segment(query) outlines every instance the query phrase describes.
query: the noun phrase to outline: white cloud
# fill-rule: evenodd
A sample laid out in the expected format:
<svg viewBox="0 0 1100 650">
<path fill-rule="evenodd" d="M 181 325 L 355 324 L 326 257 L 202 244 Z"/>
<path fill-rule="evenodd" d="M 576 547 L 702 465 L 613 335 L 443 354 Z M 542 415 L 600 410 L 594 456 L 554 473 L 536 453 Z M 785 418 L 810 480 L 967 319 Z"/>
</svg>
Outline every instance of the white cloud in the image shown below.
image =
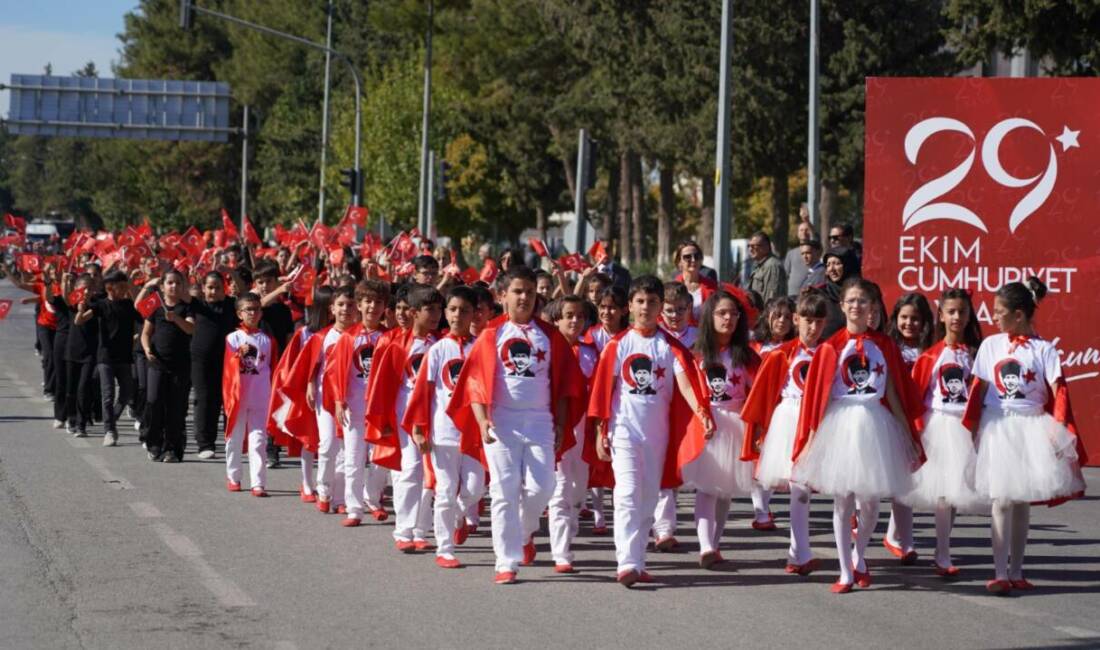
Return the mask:
<svg viewBox="0 0 1100 650">
<path fill-rule="evenodd" d="M 53 74 L 66 77 L 81 68 L 89 61 L 93 60 L 102 77 L 112 77 L 111 64 L 118 62 L 120 45 L 117 38 L 75 33 L 43 30 L 4 25 L 0 29 L 0 83 L 6 84 L 10 83 L 12 73 L 31 74 L 42 74 L 47 63 L 52 63 Z M 10 102 L 8 91 L 0 91 L 0 114 L 7 116 Z"/>
</svg>

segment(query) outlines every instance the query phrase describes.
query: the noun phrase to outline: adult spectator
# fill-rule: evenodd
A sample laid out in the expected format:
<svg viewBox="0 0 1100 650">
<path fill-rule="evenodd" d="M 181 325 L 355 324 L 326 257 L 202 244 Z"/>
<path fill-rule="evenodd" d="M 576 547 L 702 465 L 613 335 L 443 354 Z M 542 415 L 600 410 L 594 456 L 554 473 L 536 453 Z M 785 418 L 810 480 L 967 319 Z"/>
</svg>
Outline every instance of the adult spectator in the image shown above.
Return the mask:
<svg viewBox="0 0 1100 650">
<path fill-rule="evenodd" d="M 693 319 L 696 323 L 700 316 L 703 303 L 717 287 L 717 283 L 712 279 L 702 274 L 703 262 L 703 251 L 695 241 L 687 240 L 678 245 L 674 254 L 674 261 L 681 272 L 675 279 L 684 283 L 692 297 L 693 304 L 692 311 Z"/>
<path fill-rule="evenodd" d="M 856 269 L 858 272 L 861 268 L 862 256 L 862 249 L 860 244 L 855 241 L 853 227 L 849 224 L 845 223 L 841 223 L 830 228 L 828 245 L 830 249 L 840 247 L 850 250 L 855 256 L 857 265 Z"/>
<path fill-rule="evenodd" d="M 753 270 L 749 278 L 748 288 L 759 293 L 765 303 L 775 297 L 787 295 L 787 276 L 782 263 L 772 252 L 770 238 L 763 232 L 757 232 L 750 239 L 748 245 L 748 252 L 753 261 Z"/>
<path fill-rule="evenodd" d="M 825 282 L 823 288 L 827 301 L 827 315 L 822 340 L 826 339 L 845 326 L 845 319 L 840 302 L 842 286 L 848 278 L 860 276 L 857 259 L 853 250 L 843 247 L 833 247 L 824 255 L 824 270 Z"/>
<path fill-rule="evenodd" d="M 787 294 L 792 296 L 797 294 L 802 286 L 809 270 L 804 261 L 801 252 L 801 245 L 813 238 L 813 227 L 806 221 L 801 221 L 797 228 L 799 246 L 793 247 L 787 253 L 783 261 L 783 268 L 787 275 Z"/>
<path fill-rule="evenodd" d="M 807 269 L 807 273 L 802 282 L 792 295 L 799 293 L 804 288 L 820 286 L 825 282 L 825 271 L 822 259 L 822 246 L 819 240 L 810 239 L 801 242 L 798 249 L 802 261 Z"/>
<path fill-rule="evenodd" d="M 621 287 L 624 291 L 628 289 L 632 278 L 629 270 L 614 260 L 613 256 L 609 256 L 596 266 L 597 271 L 606 275 L 612 280 L 612 285 Z M 604 250 L 611 251 L 610 244 L 607 240 L 601 240 L 604 246 Z"/>
</svg>

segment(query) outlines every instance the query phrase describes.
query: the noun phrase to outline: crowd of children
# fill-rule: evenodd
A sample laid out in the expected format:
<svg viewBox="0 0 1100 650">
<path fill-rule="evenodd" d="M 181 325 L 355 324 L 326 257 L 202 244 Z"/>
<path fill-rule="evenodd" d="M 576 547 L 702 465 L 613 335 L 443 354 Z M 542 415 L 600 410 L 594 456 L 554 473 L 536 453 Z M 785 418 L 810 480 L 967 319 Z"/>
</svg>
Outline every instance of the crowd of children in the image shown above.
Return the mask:
<svg viewBox="0 0 1100 650">
<path fill-rule="evenodd" d="M 931 568 L 946 579 L 957 575 L 949 545 L 956 512 L 991 512 L 995 574 L 986 587 L 995 594 L 1034 588 L 1022 573 L 1031 503 L 1057 503 L 1082 494 L 1085 453 L 1076 432 L 1057 352 L 1033 324 L 1045 287 L 1037 279 L 1005 285 L 997 294 L 993 316 L 999 333 L 983 339 L 969 294 L 955 289 L 936 297 L 935 307 L 921 294 L 903 295 L 888 318 L 878 285 L 857 276 L 846 279 L 835 297 L 814 289 L 762 303 L 753 294 L 694 275 L 669 283 L 652 276 L 635 277 L 626 287 L 574 258 L 572 283 L 556 262 L 554 274 L 530 269 L 506 256 L 477 270 L 461 268 L 454 253 L 446 265 L 410 240 L 387 246 L 321 245 L 311 234 L 275 248 L 204 241 L 182 264 L 168 256 L 100 255 L 98 246 L 69 241 L 64 255 L 18 264 L 12 282 L 33 294 L 45 392 L 54 401 L 55 427 L 86 437 L 95 421 L 102 422 L 104 446 L 116 446 L 119 411 L 130 408 L 150 461 L 178 463 L 184 456 L 187 415 L 194 391 L 193 432 L 199 458 L 212 459 L 223 413 L 227 491 L 267 496 L 266 470 L 288 455 L 301 461 L 300 499 L 323 513 L 340 513 L 347 528 L 392 517 L 395 548 L 402 553 L 433 552 L 439 568 L 460 568 L 459 548 L 478 530 L 487 495 L 497 583 L 507 584 L 536 559 L 535 537 L 546 514 L 555 572 L 574 573 L 572 546 L 583 518 L 592 518 L 593 535 L 613 529 L 618 581 L 626 587 L 655 580 L 647 568 L 647 550 L 676 550 L 678 490 L 692 494 L 700 566 L 709 569 L 724 561 L 720 547 L 733 498 L 752 498 L 752 529 L 775 530 L 771 494 L 789 493 L 787 574 L 806 576 L 821 567 L 809 543 L 810 498 L 831 498 L 839 572 L 835 594 L 872 585 L 866 554 L 884 498 L 892 503 L 884 545 L 906 565 L 916 562 L 913 509 L 934 512 L 936 541 Z M 169 250 L 168 244 L 134 230 L 129 245 Z M 838 302 L 845 324 L 829 338 L 822 336 Z M 386 485 L 391 485 L 391 512 L 383 505 Z"/>
</svg>

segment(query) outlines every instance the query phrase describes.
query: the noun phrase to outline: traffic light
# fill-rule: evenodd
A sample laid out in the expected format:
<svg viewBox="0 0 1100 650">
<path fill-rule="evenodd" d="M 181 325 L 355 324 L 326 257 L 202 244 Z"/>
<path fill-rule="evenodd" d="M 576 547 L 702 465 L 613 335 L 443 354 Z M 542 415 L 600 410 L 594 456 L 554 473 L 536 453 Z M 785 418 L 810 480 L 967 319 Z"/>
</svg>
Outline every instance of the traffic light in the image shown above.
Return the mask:
<svg viewBox="0 0 1100 650">
<path fill-rule="evenodd" d="M 192 13 L 191 0 L 180 0 L 180 28 L 184 30 L 189 30 L 192 23 Z"/>
<path fill-rule="evenodd" d="M 450 165 L 445 159 L 440 159 L 439 165 L 439 169 L 436 180 L 437 186 L 437 198 L 445 200 L 446 198 L 446 186 Z"/>
<path fill-rule="evenodd" d="M 352 199 L 352 203 L 357 205 L 361 196 L 362 191 L 361 176 L 358 170 L 354 169 L 342 169 L 340 171 L 342 178 L 341 185 L 347 189 L 351 195 Z"/>
<path fill-rule="evenodd" d="M 587 189 L 592 189 L 596 186 L 597 176 L 598 148 L 599 141 L 588 138 L 588 149 L 587 176 L 585 183 Z"/>
</svg>

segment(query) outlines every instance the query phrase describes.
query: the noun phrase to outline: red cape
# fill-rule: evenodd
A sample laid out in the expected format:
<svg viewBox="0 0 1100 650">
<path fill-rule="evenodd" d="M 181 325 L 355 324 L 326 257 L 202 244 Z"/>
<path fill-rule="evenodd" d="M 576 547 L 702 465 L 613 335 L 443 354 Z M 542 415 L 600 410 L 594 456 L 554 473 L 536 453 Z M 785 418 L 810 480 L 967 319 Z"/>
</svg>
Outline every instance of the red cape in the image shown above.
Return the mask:
<svg viewBox="0 0 1100 650">
<path fill-rule="evenodd" d="M 821 423 L 830 400 L 830 395 L 839 360 L 839 354 L 852 336 L 843 328 L 819 346 L 807 374 L 792 459 L 796 460 L 808 444 Z M 920 463 L 924 462 L 925 458 L 919 432 L 912 423 L 923 416 L 924 406 L 915 384 L 907 373 L 897 345 L 889 336 L 869 329 L 866 335 L 882 352 L 886 362 L 890 380 L 896 391 L 913 439 L 920 452 Z M 889 409 L 888 399 L 884 396 L 881 402 Z"/>
<path fill-rule="evenodd" d="M 756 375 L 751 389 L 741 411 L 741 417 L 745 426 L 745 433 L 740 457 L 742 461 L 758 460 L 759 456 L 758 448 L 763 442 L 770 427 L 771 420 L 775 409 L 782 399 L 781 392 L 788 378 L 791 359 L 797 354 L 801 341 L 796 338 L 781 345 L 765 355 Z"/>
<path fill-rule="evenodd" d="M 275 444 L 287 448 L 290 456 L 300 456 L 302 445 L 299 440 L 282 429 L 279 422 L 279 415 L 280 409 L 285 409 L 288 413 L 293 400 L 292 395 L 287 386 L 293 365 L 304 347 L 301 338 L 301 327 L 291 337 L 287 350 L 280 357 L 272 377 L 272 389 L 268 412 L 267 429 Z"/>
<path fill-rule="evenodd" d="M 227 444 L 234 429 L 239 412 L 240 400 L 240 356 L 226 344 L 223 369 L 222 388 L 223 406 L 227 419 L 225 433 Z M 278 345 L 274 338 L 268 335 L 270 341 L 272 358 L 269 365 L 273 381 L 279 353 Z M 247 450 L 247 434 L 241 438 L 242 453 Z"/>
<path fill-rule="evenodd" d="M 323 372 L 323 384 L 322 407 L 335 416 L 337 402 L 347 404 L 358 396 L 348 394 L 348 373 L 353 364 L 356 351 L 354 342 L 356 337 L 363 333 L 365 327 L 362 322 L 358 322 L 342 334 L 330 350 Z M 338 438 L 343 438 L 344 433 L 341 422 L 336 422 L 336 430 Z M 367 394 L 365 390 L 359 398 L 366 400 Z M 374 365 L 372 361 L 372 370 Z"/>
<path fill-rule="evenodd" d="M 305 398 L 307 387 L 313 380 L 323 349 L 323 342 L 332 326 L 329 326 L 313 334 L 301 350 L 291 369 L 285 385 L 284 391 L 291 401 L 291 406 L 287 415 L 285 427 L 304 448 L 316 455 L 319 443 L 319 433 L 316 420 L 316 411 L 308 406 Z"/>
<path fill-rule="evenodd" d="M 603 420 L 610 426 L 612 401 L 618 369 L 616 365 L 617 349 L 620 340 L 632 330 L 627 329 L 616 335 L 606 346 L 595 371 L 587 415 L 589 419 L 582 458 L 590 465 L 590 487 L 614 487 L 614 476 L 610 462 L 600 460 L 596 449 L 595 420 Z M 669 440 L 662 474 L 661 489 L 677 488 L 682 482 L 679 471 L 685 463 L 698 456 L 704 444 L 701 424 L 675 385 L 669 413 Z M 698 404 L 709 411 L 709 402 L 698 372 L 694 371 L 695 366 L 694 359 L 689 349 L 672 336 L 664 336 L 679 364 L 684 368 Z M 699 424 L 696 431 L 689 428 L 692 423 Z"/>
<path fill-rule="evenodd" d="M 481 432 L 473 413 L 472 404 L 483 404 L 491 417 L 493 402 L 493 389 L 499 360 L 496 353 L 496 337 L 503 318 L 490 323 L 480 334 L 474 344 L 458 378 L 447 412 L 462 435 L 461 442 L 462 453 L 479 460 L 487 470 L 488 465 L 483 453 Z M 568 342 L 558 330 L 540 319 L 534 317 L 533 321 L 550 341 L 550 391 L 551 415 L 563 431 L 563 442 L 557 458 L 576 443 L 574 429 L 584 416 L 586 401 L 584 376 Z M 562 400 L 566 401 L 566 422 L 557 422 L 557 406 Z"/>
<path fill-rule="evenodd" d="M 375 351 L 367 389 L 366 426 L 365 439 L 373 445 L 372 462 L 395 471 L 401 471 L 400 441 L 397 428 L 400 424 L 396 417 L 396 403 L 400 384 L 404 379 L 408 348 L 413 336 L 411 330 L 394 330 L 392 335 L 383 337 Z"/>
</svg>

